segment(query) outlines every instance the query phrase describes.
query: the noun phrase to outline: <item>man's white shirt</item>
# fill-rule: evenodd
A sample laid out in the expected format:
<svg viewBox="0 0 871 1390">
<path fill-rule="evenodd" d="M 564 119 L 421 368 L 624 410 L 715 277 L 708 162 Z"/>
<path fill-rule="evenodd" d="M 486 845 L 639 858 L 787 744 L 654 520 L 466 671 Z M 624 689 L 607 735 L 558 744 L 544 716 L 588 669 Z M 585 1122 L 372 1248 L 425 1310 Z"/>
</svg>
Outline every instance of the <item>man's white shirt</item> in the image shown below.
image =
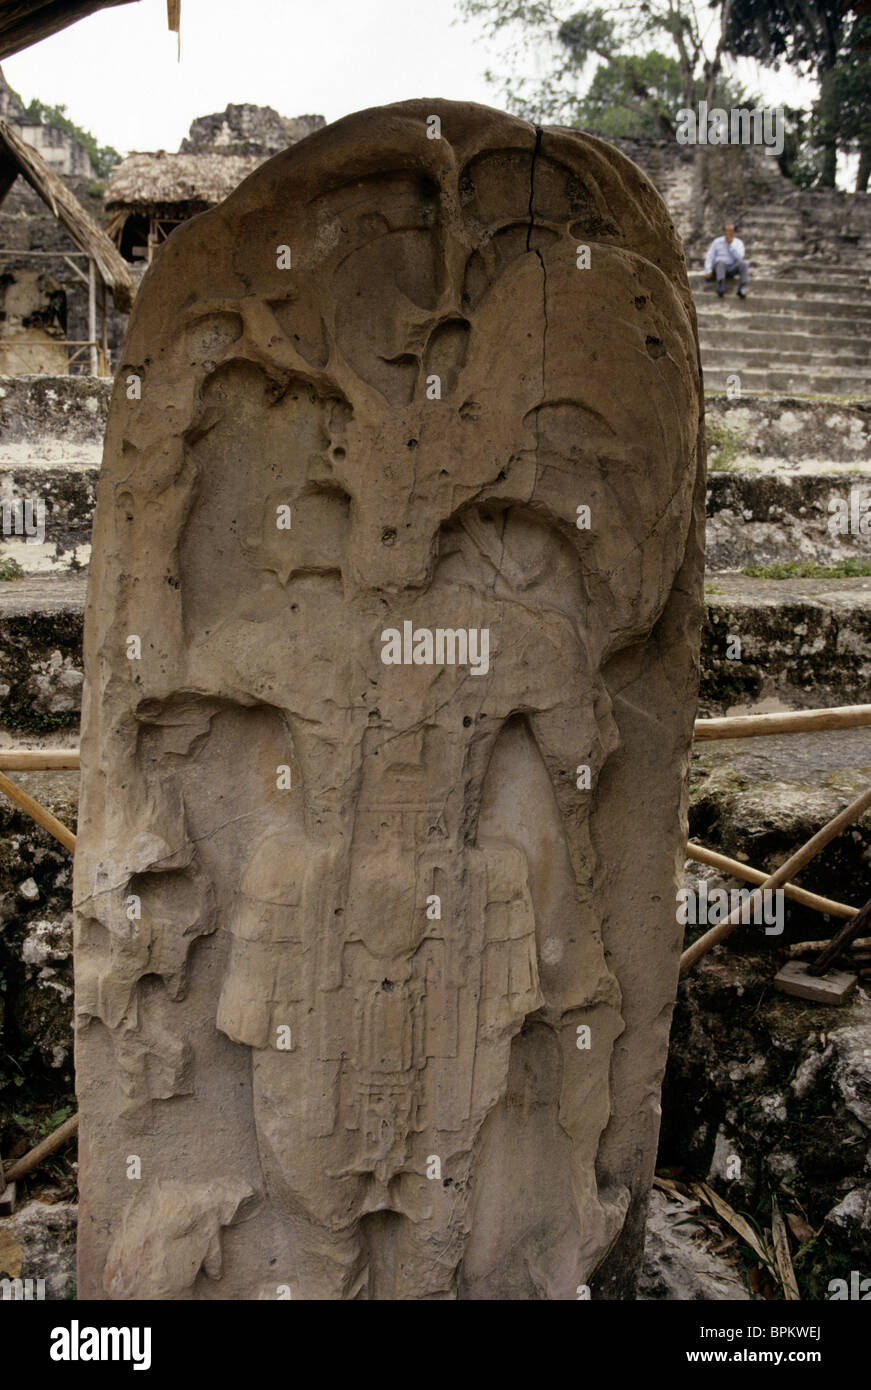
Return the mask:
<svg viewBox="0 0 871 1390">
<path fill-rule="evenodd" d="M 745 251 L 743 241 L 735 235 L 730 243 L 725 236 L 718 236 L 711 244 L 705 260 L 705 273 L 712 271 L 717 260 L 725 259 L 728 265 L 736 267 L 745 258 Z"/>
</svg>

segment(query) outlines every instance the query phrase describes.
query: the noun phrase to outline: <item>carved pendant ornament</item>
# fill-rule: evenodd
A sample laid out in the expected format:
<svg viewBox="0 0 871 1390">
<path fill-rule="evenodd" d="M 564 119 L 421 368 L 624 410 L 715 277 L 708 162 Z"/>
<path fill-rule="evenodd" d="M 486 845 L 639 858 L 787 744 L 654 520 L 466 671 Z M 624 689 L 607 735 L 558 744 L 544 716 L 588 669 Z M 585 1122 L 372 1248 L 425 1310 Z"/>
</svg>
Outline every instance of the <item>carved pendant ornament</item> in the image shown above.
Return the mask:
<svg viewBox="0 0 871 1390">
<path fill-rule="evenodd" d="M 686 835 L 686 778 L 696 694 L 704 490 L 697 336 L 681 246 L 660 199 L 636 166 L 604 143 L 574 131 L 537 128 L 479 105 L 418 101 L 359 113 L 317 132 L 257 169 L 223 205 L 177 228 L 144 277 L 114 392 L 99 493 L 86 627 L 86 698 L 76 890 L 77 1069 L 82 1118 L 79 1296 L 92 1298 L 557 1299 L 632 1297 L 658 1132 L 658 1104 L 681 942 L 673 903 Z"/>
</svg>

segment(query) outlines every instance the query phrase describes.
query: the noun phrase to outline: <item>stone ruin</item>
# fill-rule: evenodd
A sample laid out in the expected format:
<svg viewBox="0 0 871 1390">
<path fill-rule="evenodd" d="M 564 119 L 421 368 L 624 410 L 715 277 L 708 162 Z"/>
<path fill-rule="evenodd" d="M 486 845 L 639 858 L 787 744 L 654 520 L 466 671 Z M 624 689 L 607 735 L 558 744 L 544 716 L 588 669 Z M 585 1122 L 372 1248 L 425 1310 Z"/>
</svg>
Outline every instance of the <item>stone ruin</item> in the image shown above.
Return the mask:
<svg viewBox="0 0 871 1390">
<path fill-rule="evenodd" d="M 195 118 L 191 124 L 188 137 L 182 140 L 180 153 L 229 153 L 241 155 L 271 154 L 281 151 L 289 144 L 298 141 L 326 124 L 324 116 L 311 114 L 294 117 L 282 117 L 273 107 L 263 107 L 249 103 L 230 104 L 221 112 Z"/>
<path fill-rule="evenodd" d="M 81 1119 L 79 1297 L 127 1299 L 523 1299 L 632 1298 L 655 1157 L 660 1098 L 681 940 L 674 904 L 683 864 L 703 569 L 704 483 L 698 343 L 681 247 L 661 200 L 634 164 L 595 137 L 533 126 L 480 105 L 416 101 L 351 115 L 261 166 L 226 202 L 175 231 L 138 296 L 116 384 L 100 481 L 86 622 L 82 803 L 76 861 L 77 1065 Z"/>
</svg>

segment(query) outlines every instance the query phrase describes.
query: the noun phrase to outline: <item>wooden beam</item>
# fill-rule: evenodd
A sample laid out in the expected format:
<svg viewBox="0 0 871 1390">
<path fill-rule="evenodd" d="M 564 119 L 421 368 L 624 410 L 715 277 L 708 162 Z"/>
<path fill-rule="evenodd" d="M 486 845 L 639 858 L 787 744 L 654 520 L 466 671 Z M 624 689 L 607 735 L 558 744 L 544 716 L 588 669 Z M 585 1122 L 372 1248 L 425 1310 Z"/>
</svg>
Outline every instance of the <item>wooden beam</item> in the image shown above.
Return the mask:
<svg viewBox="0 0 871 1390">
<path fill-rule="evenodd" d="M 95 378 L 98 374 L 97 322 L 96 305 L 96 272 L 94 260 L 91 256 L 88 261 L 88 335 L 90 346 L 90 375 Z"/>
<path fill-rule="evenodd" d="M 710 929 L 681 954 L 680 975 L 684 975 L 714 946 L 734 932 L 744 919 L 744 914 L 751 912 L 763 891 L 779 888 L 797 875 L 831 840 L 860 818 L 871 805 L 871 787 L 829 822 L 756 889 L 745 902 L 720 923 Z"/>
<path fill-rule="evenodd" d="M 76 266 L 69 256 L 65 255 L 63 257 L 64 262 L 72 269 L 75 274 L 85 285 L 89 284 L 88 278 L 77 265 Z"/>
<path fill-rule="evenodd" d="M 79 1122 L 79 1114 L 74 1114 L 61 1124 L 55 1131 L 6 1169 L 5 1175 L 7 1182 L 14 1182 L 30 1173 L 46 1158 L 70 1140 L 77 1133 Z"/>
<path fill-rule="evenodd" d="M 50 833 L 66 848 L 72 852 L 75 850 L 76 838 L 74 834 L 45 808 L 21 788 L 0 772 L 0 792 L 4 793 L 39 825 Z"/>
<path fill-rule="evenodd" d="M 694 721 L 694 738 L 696 742 L 716 740 L 765 736 L 779 734 L 871 726 L 871 704 L 757 715 L 702 719 Z"/>
<path fill-rule="evenodd" d="M 687 858 L 716 867 L 733 876 L 758 885 L 764 884 L 768 876 L 762 871 L 690 841 L 687 845 Z M 818 895 L 792 884 L 783 884 L 783 894 L 793 900 L 822 913 L 851 921 L 857 912 L 856 908 Z"/>
<path fill-rule="evenodd" d="M 15 749 L 0 749 L 0 769 L 21 770 L 43 770 L 60 769 L 77 770 L 81 764 L 78 751 L 74 749 L 19 750 Z"/>
<path fill-rule="evenodd" d="M 860 933 L 871 924 L 871 898 L 865 904 L 825 947 L 808 968 L 809 973 L 816 976 L 825 974 L 828 968 L 851 943 L 859 937 Z"/>
</svg>

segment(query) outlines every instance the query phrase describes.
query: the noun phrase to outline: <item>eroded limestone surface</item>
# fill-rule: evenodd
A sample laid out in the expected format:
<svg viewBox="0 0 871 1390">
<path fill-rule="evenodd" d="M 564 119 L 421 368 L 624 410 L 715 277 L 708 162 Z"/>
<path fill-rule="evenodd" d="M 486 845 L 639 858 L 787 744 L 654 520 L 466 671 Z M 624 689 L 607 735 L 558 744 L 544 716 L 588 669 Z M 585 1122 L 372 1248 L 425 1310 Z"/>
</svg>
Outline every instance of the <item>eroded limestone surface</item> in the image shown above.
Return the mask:
<svg viewBox="0 0 871 1390">
<path fill-rule="evenodd" d="M 481 106 L 418 100 L 354 115 L 311 136 L 257 170 L 222 206 L 176 229 L 142 284 L 114 394 L 98 498 L 86 625 L 82 811 L 77 856 L 77 1060 L 82 1118 L 79 1295 L 158 1298 L 558 1298 L 632 1296 L 653 1159 L 680 939 L 674 905 L 686 831 L 686 772 L 696 694 L 704 497 L 698 349 L 681 248 L 660 198 L 632 163 L 595 138 L 532 126 Z"/>
</svg>

